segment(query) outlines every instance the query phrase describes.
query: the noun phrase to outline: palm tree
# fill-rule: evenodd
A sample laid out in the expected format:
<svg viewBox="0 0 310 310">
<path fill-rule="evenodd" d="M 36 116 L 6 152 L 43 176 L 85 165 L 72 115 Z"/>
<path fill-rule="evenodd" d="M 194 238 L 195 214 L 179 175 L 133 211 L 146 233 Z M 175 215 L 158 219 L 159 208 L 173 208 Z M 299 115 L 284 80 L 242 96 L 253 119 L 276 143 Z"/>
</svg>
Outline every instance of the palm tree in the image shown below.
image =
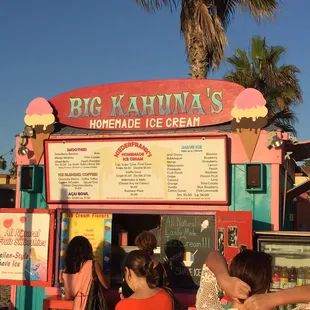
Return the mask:
<svg viewBox="0 0 310 310">
<path fill-rule="evenodd" d="M 267 102 L 269 123 L 278 127 L 284 131 L 296 134 L 294 126 L 297 119 L 293 109 L 296 104 L 302 103 L 302 95 L 297 74 L 301 72 L 295 65 L 286 64 L 280 63 L 286 51 L 285 47 L 279 46 L 267 46 L 266 42 L 266 38 L 262 38 L 258 36 L 253 36 L 248 53 L 243 49 L 237 49 L 234 55 L 228 58 L 227 62 L 233 67 L 224 77 L 226 80 L 240 84 L 247 88 L 255 88 L 262 92 Z"/>
<path fill-rule="evenodd" d="M 238 8 L 248 12 L 259 22 L 265 17 L 269 18 L 273 18 L 279 7 L 278 4 L 279 0 L 136 0 L 134 1 L 148 11 L 155 11 L 164 7 L 177 8 L 180 4 L 181 8 L 180 22 L 181 20 L 181 32 L 185 39 L 186 50 L 191 72 L 190 74 L 192 78 L 205 78 L 210 69 L 214 70 L 223 62 L 225 48 L 227 44 L 226 30 L 233 16 Z"/>
</svg>

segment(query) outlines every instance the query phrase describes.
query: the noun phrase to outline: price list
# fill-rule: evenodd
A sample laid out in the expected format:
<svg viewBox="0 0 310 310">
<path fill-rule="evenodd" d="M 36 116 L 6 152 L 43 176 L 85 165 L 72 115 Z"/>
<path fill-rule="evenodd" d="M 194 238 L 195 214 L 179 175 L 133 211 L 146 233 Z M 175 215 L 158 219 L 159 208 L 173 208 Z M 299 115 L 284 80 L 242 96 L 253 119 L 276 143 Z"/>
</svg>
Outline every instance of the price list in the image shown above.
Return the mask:
<svg viewBox="0 0 310 310">
<path fill-rule="evenodd" d="M 227 171 L 226 136 L 213 138 L 195 138 L 150 140 L 120 141 L 114 140 L 100 141 L 96 140 L 84 142 L 82 148 L 72 141 L 67 144 L 52 143 L 48 144 L 48 180 L 50 197 L 68 200 L 111 201 L 120 201 L 124 202 L 132 200 L 141 201 L 151 201 L 185 203 L 191 202 L 208 203 L 227 203 Z"/>
</svg>

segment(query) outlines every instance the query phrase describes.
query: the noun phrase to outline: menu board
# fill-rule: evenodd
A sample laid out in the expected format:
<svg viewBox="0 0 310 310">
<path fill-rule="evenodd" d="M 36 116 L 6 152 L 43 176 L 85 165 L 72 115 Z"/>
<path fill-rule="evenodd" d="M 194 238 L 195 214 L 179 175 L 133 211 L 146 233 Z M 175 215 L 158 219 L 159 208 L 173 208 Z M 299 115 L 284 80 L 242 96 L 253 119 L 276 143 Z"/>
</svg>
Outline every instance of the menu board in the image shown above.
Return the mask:
<svg viewBox="0 0 310 310">
<path fill-rule="evenodd" d="M 171 288 L 183 288 L 194 289 L 199 286 L 200 279 L 203 265 L 207 257 L 209 252 L 215 250 L 215 216 L 211 215 L 167 215 L 162 217 L 161 230 L 161 259 L 164 263 Z"/>
<path fill-rule="evenodd" d="M 87 238 L 91 244 L 93 249 L 95 259 L 96 259 L 106 273 L 109 273 L 111 266 L 111 256 L 112 222 L 112 214 L 94 213 L 89 213 L 70 212 L 66 213 L 62 213 L 61 216 L 60 248 L 60 270 L 64 269 L 64 263 L 63 259 L 69 242 L 76 236 L 83 236 Z"/>
<path fill-rule="evenodd" d="M 130 140 L 68 140 L 64 141 L 50 140 L 45 142 L 47 197 L 49 203 L 69 202 L 73 203 L 126 202 L 153 202 L 184 203 L 217 204 L 228 204 L 227 177 L 227 171 L 226 136 L 213 136 L 209 137 L 177 138 L 172 139 L 165 138 Z"/>
<path fill-rule="evenodd" d="M 0 209 L 0 284 L 30 285 L 35 286 L 46 286 L 51 285 L 51 259 L 49 262 L 49 248 L 52 244 L 50 228 L 52 219 L 50 213 L 46 210 L 12 209 L 14 210 Z"/>
</svg>

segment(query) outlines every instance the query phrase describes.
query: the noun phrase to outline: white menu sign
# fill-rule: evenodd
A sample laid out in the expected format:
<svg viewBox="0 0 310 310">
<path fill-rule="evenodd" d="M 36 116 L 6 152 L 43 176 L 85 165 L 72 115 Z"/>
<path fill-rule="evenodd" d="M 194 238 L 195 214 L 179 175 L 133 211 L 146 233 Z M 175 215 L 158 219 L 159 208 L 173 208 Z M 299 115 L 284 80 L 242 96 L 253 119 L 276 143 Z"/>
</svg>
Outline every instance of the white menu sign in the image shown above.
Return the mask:
<svg viewBox="0 0 310 310">
<path fill-rule="evenodd" d="M 47 198 L 49 203 L 70 203 L 131 202 L 186 203 L 213 204 L 228 204 L 227 177 L 227 136 L 210 136 L 212 137 L 154 138 L 141 139 L 85 140 L 51 140 L 45 141 L 45 154 L 47 186 Z"/>
</svg>

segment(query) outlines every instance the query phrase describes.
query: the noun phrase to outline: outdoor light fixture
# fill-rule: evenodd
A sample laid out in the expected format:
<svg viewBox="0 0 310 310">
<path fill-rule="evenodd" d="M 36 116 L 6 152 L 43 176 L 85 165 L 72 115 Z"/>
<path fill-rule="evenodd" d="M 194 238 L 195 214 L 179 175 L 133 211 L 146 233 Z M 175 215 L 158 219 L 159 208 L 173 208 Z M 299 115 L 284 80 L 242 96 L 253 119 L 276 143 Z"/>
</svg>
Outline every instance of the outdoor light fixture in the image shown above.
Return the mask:
<svg viewBox="0 0 310 310">
<path fill-rule="evenodd" d="M 0 169 L 3 169 L 4 168 L 5 160 L 1 155 L 0 157 Z"/>
<path fill-rule="evenodd" d="M 283 140 L 279 138 L 275 131 L 272 131 L 268 133 L 268 141 L 266 145 L 266 147 L 270 149 L 270 148 L 275 147 L 273 148 L 278 148 L 282 146 L 283 142 Z"/>
<path fill-rule="evenodd" d="M 298 144 L 298 139 L 294 136 L 290 136 L 290 140 L 294 146 L 295 145 Z"/>
<path fill-rule="evenodd" d="M 24 135 L 28 137 L 32 137 L 34 135 L 34 131 L 32 127 L 30 126 L 25 126 L 24 131 Z"/>
<path fill-rule="evenodd" d="M 26 145 L 28 141 L 27 142 L 27 137 L 23 135 L 25 134 L 21 133 L 19 136 L 19 145 L 21 146 L 25 146 Z"/>
<path fill-rule="evenodd" d="M 28 143 L 28 137 L 29 137 L 33 136 L 34 132 L 34 131 L 31 126 L 26 126 L 23 132 L 19 134 L 18 138 L 18 142 L 19 146 L 17 153 L 22 156 L 27 155 L 28 153 L 28 149 L 26 146 Z"/>
<path fill-rule="evenodd" d="M 272 139 L 271 144 L 273 147 L 278 148 L 283 144 L 283 142 L 276 134 Z"/>
<path fill-rule="evenodd" d="M 28 150 L 25 146 L 21 145 L 23 146 L 20 146 L 18 150 L 18 154 L 23 156 L 28 154 Z"/>
</svg>

